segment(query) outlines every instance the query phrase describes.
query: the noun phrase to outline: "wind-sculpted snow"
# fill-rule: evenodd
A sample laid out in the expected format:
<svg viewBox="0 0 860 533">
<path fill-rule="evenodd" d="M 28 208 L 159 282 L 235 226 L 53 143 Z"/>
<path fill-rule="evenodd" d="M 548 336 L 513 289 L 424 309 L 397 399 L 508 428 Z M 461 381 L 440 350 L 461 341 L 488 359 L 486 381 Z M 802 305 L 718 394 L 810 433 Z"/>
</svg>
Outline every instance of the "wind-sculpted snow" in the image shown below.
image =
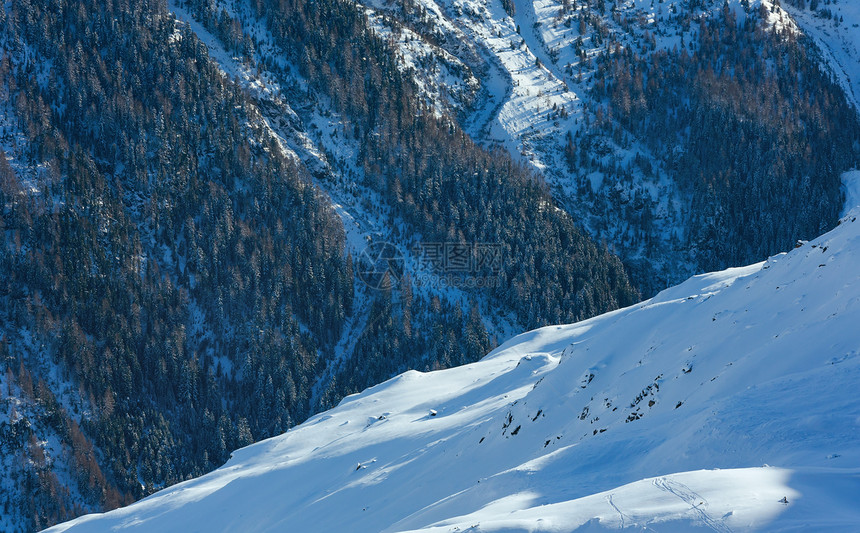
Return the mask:
<svg viewBox="0 0 860 533">
<path fill-rule="evenodd" d="M 589 531 L 634 527 L 660 531 L 849 530 L 860 522 L 860 442 L 856 439 L 860 426 L 860 268 L 860 210 L 850 210 L 836 229 L 816 240 L 752 266 L 697 276 L 640 304 L 576 324 L 543 328 L 518 336 L 474 364 L 433 373 L 408 372 L 358 394 L 278 437 L 238 450 L 224 467 L 203 477 L 174 486 L 126 508 L 57 526 L 53 531 Z"/>
</svg>

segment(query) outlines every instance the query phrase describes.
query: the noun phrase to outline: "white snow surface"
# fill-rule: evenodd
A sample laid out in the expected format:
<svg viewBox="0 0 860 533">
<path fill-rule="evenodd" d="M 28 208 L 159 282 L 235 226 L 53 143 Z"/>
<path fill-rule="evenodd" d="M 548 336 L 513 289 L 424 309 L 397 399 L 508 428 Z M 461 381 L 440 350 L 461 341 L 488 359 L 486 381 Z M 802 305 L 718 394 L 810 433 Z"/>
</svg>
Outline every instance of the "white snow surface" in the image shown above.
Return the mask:
<svg viewBox="0 0 860 533">
<path fill-rule="evenodd" d="M 830 3 L 820 2 L 818 11 L 795 8 L 786 3 L 786 7 L 803 32 L 815 41 L 822 53 L 824 61 L 830 66 L 833 73 L 845 92 L 849 102 L 857 109 L 860 101 L 860 3 L 849 0 Z M 823 16 L 828 10 L 832 16 Z"/>
<path fill-rule="evenodd" d="M 475 364 L 431 373 L 408 372 L 342 401 L 336 408 L 314 417 L 284 434 L 236 451 L 226 465 L 208 475 L 173 486 L 128 507 L 104 514 L 88 515 L 49 530 L 59 531 L 598 531 L 631 527 L 651 531 L 851 531 L 860 521 L 860 355 L 860 208 L 850 211 L 835 230 L 792 251 L 751 266 L 696 276 L 639 304 L 572 325 L 546 327 L 515 337 Z"/>
<path fill-rule="evenodd" d="M 852 170 L 847 172 L 843 173 L 841 177 L 846 198 L 842 215 L 846 216 L 850 211 L 856 207 L 860 207 L 860 171 L 856 170 Z"/>
</svg>

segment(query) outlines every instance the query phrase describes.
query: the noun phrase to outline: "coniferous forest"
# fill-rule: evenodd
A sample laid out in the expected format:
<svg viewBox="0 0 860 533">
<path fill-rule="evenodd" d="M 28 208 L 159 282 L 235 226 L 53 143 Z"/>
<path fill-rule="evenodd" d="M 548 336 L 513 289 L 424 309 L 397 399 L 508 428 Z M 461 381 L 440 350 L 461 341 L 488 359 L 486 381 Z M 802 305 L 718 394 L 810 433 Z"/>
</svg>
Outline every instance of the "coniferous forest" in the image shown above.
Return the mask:
<svg viewBox="0 0 860 533">
<path fill-rule="evenodd" d="M 502 318 L 521 330 L 581 320 L 633 303 L 660 288 L 646 265 L 618 258 L 615 245 L 600 240 L 557 199 L 538 173 L 503 149 L 488 147 L 469 136 L 455 117 L 432 110 L 412 75 L 400 68 L 389 42 L 370 29 L 362 6 L 346 0 L 249 0 L 243 13 L 257 21 L 252 33 L 242 18 L 213 1 L 113 0 L 12 0 L 0 8 L 0 459 L 0 526 L 31 532 L 84 513 L 112 509 L 224 464 L 233 450 L 284 431 L 349 395 L 408 369 L 431 370 L 476 361 L 498 344 Z M 589 142 L 607 136 L 644 138 L 689 201 L 683 247 L 702 270 L 758 261 L 832 225 L 842 205 L 838 172 L 856 163 L 860 130 L 856 114 L 800 38 L 770 32 L 754 13 L 740 25 L 729 11 L 702 23 L 697 44 L 640 57 L 626 48 L 595 59 L 597 74 L 592 93 L 604 116 L 568 145 L 570 171 L 587 171 L 601 164 L 589 155 Z M 323 185 L 332 178 L 285 148 L 255 96 L 234 76 L 222 69 L 194 28 L 173 16 L 175 7 L 185 10 L 231 54 L 249 66 L 262 57 L 302 117 L 323 106 L 340 120 L 340 135 L 356 148 L 354 185 L 372 193 L 382 216 L 407 247 L 423 243 L 491 243 L 499 249 L 499 263 L 472 274 L 494 278 L 494 283 L 457 292 L 423 286 L 407 274 L 377 292 L 363 286 L 343 218 Z M 259 34 L 265 30 L 284 56 L 261 56 Z"/>
<path fill-rule="evenodd" d="M 739 24 L 735 12 L 724 6 L 716 18 L 699 21 L 698 40 L 688 48 L 656 52 L 646 59 L 628 51 L 601 58 L 598 65 L 600 79 L 594 86 L 595 95 L 606 100 L 619 125 L 647 142 L 653 153 L 663 154 L 663 163 L 684 194 L 691 198 L 684 248 L 694 256 L 700 271 L 711 271 L 748 263 L 792 247 L 796 240 L 812 238 L 834 225 L 842 205 L 839 173 L 856 164 L 860 122 L 829 73 L 822 71 L 809 46 L 801 46 L 802 35 L 766 27 L 767 11 L 762 5 Z"/>
<path fill-rule="evenodd" d="M 15 0 L 1 18 L 4 137 L 23 142 L 0 160 L 3 245 L 0 261 L 5 386 L 34 405 L 31 421 L 19 414 L 2 423 L 2 449 L 13 458 L 11 482 L 33 487 L 16 500 L 4 490 L 4 508 L 26 517 L 25 530 L 37 529 L 86 511 L 112 508 L 222 464 L 233 449 L 286 430 L 319 408 L 311 404 L 312 388 L 353 309 L 354 267 L 344 252 L 344 229 L 299 162 L 284 156 L 265 133 L 261 117 L 238 86 L 218 71 L 193 33 L 175 22 L 161 2 L 36 2 Z M 277 29 L 282 39 L 297 39 L 309 46 L 297 52 L 315 89 L 354 97 L 337 103 L 353 122 L 372 184 L 414 230 L 437 239 L 500 242 L 506 247 L 502 284 L 486 296 L 530 326 L 588 317 L 636 300 L 619 260 L 579 231 L 562 211 L 532 207 L 552 200 L 536 178 L 501 152 L 487 153 L 444 120 L 415 118 L 410 107 L 414 89 L 388 65 L 382 43 L 363 30 L 358 12 L 344 1 L 293 6 L 278 19 L 293 25 Z M 356 355 L 322 394 L 324 406 L 408 367 L 440 367 L 478 359 L 491 347 L 477 307 L 462 308 L 437 300 L 392 301 L 391 294 L 374 297 L 368 329 L 357 333 Z M 75 474 L 70 482 L 59 479 L 35 440 L 35 426 L 43 426 L 63 442 L 60 454 Z M 346 76 L 356 68 L 350 53 L 374 58 L 366 76 Z M 354 36 L 357 47 L 345 50 L 324 44 Z M 341 92 L 345 79 L 366 81 Z M 417 323 L 413 329 L 404 324 L 404 314 Z M 311 63 L 335 68 L 312 71 Z M 310 23 L 315 16 L 330 23 Z"/>
</svg>

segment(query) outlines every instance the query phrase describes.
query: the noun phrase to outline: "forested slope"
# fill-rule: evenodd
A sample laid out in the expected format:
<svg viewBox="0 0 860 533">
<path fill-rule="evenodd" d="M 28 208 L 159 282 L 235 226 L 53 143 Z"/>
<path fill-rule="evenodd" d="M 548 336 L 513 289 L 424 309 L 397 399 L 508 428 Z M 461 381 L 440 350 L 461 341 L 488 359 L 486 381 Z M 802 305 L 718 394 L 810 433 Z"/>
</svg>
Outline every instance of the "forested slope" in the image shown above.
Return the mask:
<svg viewBox="0 0 860 533">
<path fill-rule="evenodd" d="M 0 133 L 2 140 L 0 163 L 0 306 L 3 414 L 1 420 L 3 529 L 31 531 L 87 511 L 109 509 L 220 465 L 235 448 L 281 432 L 338 398 L 409 367 L 446 366 L 475 359 L 491 347 L 482 312 L 512 313 L 529 325 L 585 317 L 632 302 L 636 296 L 618 259 L 586 237 L 552 201 L 537 179 L 502 153 L 486 153 L 444 119 L 417 117 L 409 81 L 386 69 L 388 48 L 365 28 L 365 20 L 351 3 L 337 2 L 300 8 L 325 10 L 308 19 L 296 18 L 309 52 L 330 54 L 313 60 L 330 78 L 305 70 L 316 92 L 347 78 L 362 81 L 349 102 L 337 103 L 362 145 L 365 182 L 385 198 L 411 238 L 460 243 L 486 241 L 505 247 L 499 283 L 491 289 L 466 290 L 470 308 L 424 290 L 411 299 L 408 283 L 380 293 L 360 289 L 365 321 L 355 320 L 357 281 L 342 222 L 302 161 L 272 135 L 269 119 L 242 85 L 225 75 L 196 35 L 159 2 L 36 2 L 17 0 L 0 9 Z M 355 49 L 370 54 L 365 77 L 333 69 L 353 48 L 323 46 L 340 33 L 366 38 Z M 353 349 L 335 370 L 328 369 L 344 335 L 351 336 Z M 323 391 L 313 390 L 326 370 L 334 376 Z M 306 92 L 291 97 L 312 104 L 316 99 Z"/>
<path fill-rule="evenodd" d="M 858 163 L 860 121 L 816 50 L 781 7 L 768 1 L 561 1 L 420 0 L 403 2 L 217 0 L 123 1 L 12 0 L 0 9 L 0 473 L 1 529 L 30 531 L 88 511 L 110 509 L 222 464 L 234 449 L 284 431 L 339 400 L 407 369 L 430 370 L 473 362 L 507 337 L 524 329 L 584 319 L 628 304 L 692 273 L 760 260 L 833 226 L 842 203 L 839 175 Z M 463 264 L 447 265 L 433 251 L 455 250 Z M 384 273 L 366 253 L 383 249 Z M 491 261 L 478 261 L 478 250 L 491 250 Z"/>
<path fill-rule="evenodd" d="M 753 261 L 791 246 L 796 239 L 809 239 L 835 223 L 841 200 L 839 174 L 858 165 L 859 124 L 856 110 L 838 82 L 853 72 L 850 44 L 819 48 L 831 31 L 849 42 L 852 10 L 818 2 L 792 2 L 804 28 L 815 28 L 812 42 L 779 3 L 768 0 L 669 0 L 654 3 L 629 0 L 526 1 L 450 0 L 419 0 L 412 2 L 363 1 L 376 22 L 376 31 L 388 37 L 397 49 L 400 68 L 423 82 L 423 95 L 438 108 L 452 107 L 479 143 L 505 148 L 518 160 L 538 170 L 551 187 L 554 197 L 590 235 L 606 241 L 622 258 L 636 287 L 647 296 L 694 273 Z M 439 68 L 449 53 L 457 58 L 463 72 L 459 77 Z M 471 98 L 463 98 L 461 88 L 475 79 L 478 85 Z M 850 22 L 840 22 L 843 11 Z"/>
</svg>

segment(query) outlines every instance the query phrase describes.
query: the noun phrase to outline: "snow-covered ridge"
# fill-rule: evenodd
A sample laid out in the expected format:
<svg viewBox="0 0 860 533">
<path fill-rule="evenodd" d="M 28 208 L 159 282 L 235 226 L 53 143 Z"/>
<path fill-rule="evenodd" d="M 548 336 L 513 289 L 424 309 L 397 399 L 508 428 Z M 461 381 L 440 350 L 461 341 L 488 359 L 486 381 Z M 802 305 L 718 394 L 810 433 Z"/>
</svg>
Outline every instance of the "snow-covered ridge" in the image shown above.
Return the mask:
<svg viewBox="0 0 860 533">
<path fill-rule="evenodd" d="M 853 208 L 832 232 L 759 264 L 694 277 L 648 301 L 577 324 L 547 327 L 517 336 L 475 364 L 437 372 L 409 372 L 355 395 L 281 436 L 238 450 L 225 466 L 205 476 L 167 489 L 131 506 L 107 514 L 86 516 L 50 531 L 282 531 L 565 531 L 628 527 L 681 531 L 699 528 L 722 531 L 846 530 L 860 522 L 856 498 L 860 491 L 860 401 L 856 394 L 860 377 L 860 211 Z"/>
</svg>

